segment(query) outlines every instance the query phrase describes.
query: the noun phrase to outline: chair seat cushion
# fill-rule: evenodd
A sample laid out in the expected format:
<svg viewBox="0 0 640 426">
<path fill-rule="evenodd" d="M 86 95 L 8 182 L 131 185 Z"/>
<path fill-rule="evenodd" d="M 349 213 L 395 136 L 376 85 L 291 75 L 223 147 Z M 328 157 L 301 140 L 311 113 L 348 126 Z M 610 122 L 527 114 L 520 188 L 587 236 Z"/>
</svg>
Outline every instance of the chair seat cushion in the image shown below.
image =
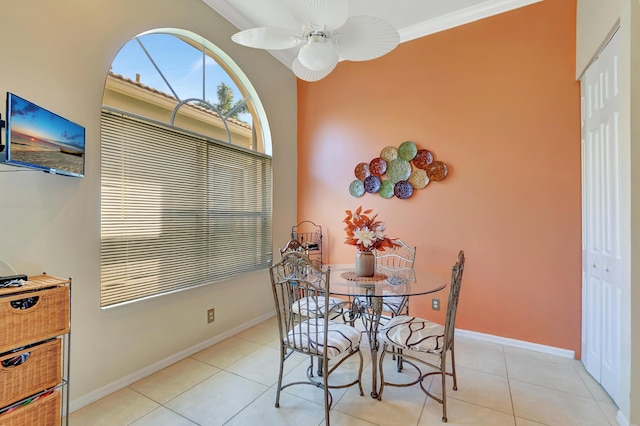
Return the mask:
<svg viewBox="0 0 640 426">
<path fill-rule="evenodd" d="M 322 319 L 310 318 L 296 325 L 287 335 L 287 340 L 284 345 L 291 346 L 317 354 L 324 354 L 324 331 Z M 334 358 L 347 351 L 352 352 L 356 350 L 360 346 L 361 333 L 354 327 L 341 323 L 332 321 L 328 321 L 327 347 L 326 349 L 328 358 Z"/>
<path fill-rule="evenodd" d="M 317 296 L 317 302 L 312 298 L 303 298 L 293 303 L 292 310 L 295 314 L 311 318 L 323 317 L 325 314 L 325 296 Z M 329 309 L 331 313 L 335 312 L 337 316 L 339 313 L 339 309 L 346 303 L 344 300 L 337 298 L 329 297 Z"/>
<path fill-rule="evenodd" d="M 400 315 L 389 320 L 379 331 L 378 339 L 382 343 L 387 343 L 395 346 L 398 348 L 436 354 L 441 354 L 444 343 L 444 327 L 440 325 L 427 320 L 410 316 Z"/>
<path fill-rule="evenodd" d="M 395 315 L 399 315 L 401 310 L 406 307 L 406 300 L 405 302 L 406 297 L 402 296 L 393 296 L 389 297 L 382 297 L 383 305 L 383 311 L 391 312 Z"/>
<path fill-rule="evenodd" d="M 388 296 L 382 297 L 383 307 L 383 312 L 390 312 L 395 315 L 399 315 L 401 310 L 403 310 L 406 308 L 406 304 L 405 300 L 406 296 Z M 366 297 L 360 296 L 356 296 L 354 299 L 354 304 L 365 307 L 367 306 L 366 301 Z"/>
</svg>

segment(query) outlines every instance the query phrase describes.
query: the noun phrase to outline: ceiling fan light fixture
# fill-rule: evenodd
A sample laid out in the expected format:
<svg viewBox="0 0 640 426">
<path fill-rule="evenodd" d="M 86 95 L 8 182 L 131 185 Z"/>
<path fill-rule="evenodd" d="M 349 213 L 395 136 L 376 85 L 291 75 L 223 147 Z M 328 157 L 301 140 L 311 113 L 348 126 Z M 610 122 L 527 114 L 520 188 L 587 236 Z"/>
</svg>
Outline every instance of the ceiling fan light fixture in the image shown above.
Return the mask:
<svg viewBox="0 0 640 426">
<path fill-rule="evenodd" d="M 329 45 L 324 35 L 312 35 L 308 37 L 307 45 L 302 46 L 297 57 L 302 65 L 312 71 L 320 71 L 336 65 L 338 61 L 338 56 Z"/>
</svg>

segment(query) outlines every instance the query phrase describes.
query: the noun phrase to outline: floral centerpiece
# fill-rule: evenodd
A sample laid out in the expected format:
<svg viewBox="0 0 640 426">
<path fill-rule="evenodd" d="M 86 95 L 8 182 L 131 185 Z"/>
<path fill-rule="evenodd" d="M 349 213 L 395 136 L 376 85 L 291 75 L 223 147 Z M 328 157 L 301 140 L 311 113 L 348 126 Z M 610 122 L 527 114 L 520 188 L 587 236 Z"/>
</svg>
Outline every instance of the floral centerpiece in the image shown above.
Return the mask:
<svg viewBox="0 0 640 426">
<path fill-rule="evenodd" d="M 358 253 L 356 257 L 356 275 L 361 276 L 373 276 L 375 271 L 375 260 L 372 252 L 374 249 L 381 250 L 394 247 L 394 242 L 384 234 L 386 228 L 384 222 L 377 220 L 377 214 L 371 215 L 372 209 L 362 211 L 362 205 L 353 212 L 349 210 L 345 211 L 347 215 L 343 221 L 346 225 L 345 229 L 347 236 L 344 243 L 358 247 Z"/>
<path fill-rule="evenodd" d="M 386 229 L 384 222 L 377 220 L 377 214 L 370 216 L 373 210 L 369 209 L 362 212 L 362 205 L 353 213 L 349 210 L 345 211 L 347 215 L 343 222 L 347 225 L 345 229 L 347 236 L 345 242 L 347 244 L 356 246 L 361 251 L 367 252 L 375 249 L 382 250 L 386 248 L 392 248 L 394 244 L 392 239 L 386 237 L 384 233 Z"/>
</svg>

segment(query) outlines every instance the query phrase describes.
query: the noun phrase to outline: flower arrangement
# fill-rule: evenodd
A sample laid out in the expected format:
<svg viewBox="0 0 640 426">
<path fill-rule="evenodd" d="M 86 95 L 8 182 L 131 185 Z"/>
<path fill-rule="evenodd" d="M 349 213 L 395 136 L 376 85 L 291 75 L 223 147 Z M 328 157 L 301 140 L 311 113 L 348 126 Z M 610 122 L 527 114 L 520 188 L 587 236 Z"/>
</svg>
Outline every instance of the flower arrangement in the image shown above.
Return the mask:
<svg viewBox="0 0 640 426">
<path fill-rule="evenodd" d="M 347 225 L 345 229 L 347 236 L 344 243 L 358 247 L 358 250 L 367 252 L 375 249 L 382 250 L 386 248 L 392 248 L 394 244 L 393 240 L 385 236 L 384 232 L 386 228 L 384 222 L 377 220 L 377 214 L 370 216 L 373 210 L 369 209 L 362 212 L 362 205 L 353 213 L 349 210 L 345 211 L 347 215 L 343 222 Z"/>
</svg>

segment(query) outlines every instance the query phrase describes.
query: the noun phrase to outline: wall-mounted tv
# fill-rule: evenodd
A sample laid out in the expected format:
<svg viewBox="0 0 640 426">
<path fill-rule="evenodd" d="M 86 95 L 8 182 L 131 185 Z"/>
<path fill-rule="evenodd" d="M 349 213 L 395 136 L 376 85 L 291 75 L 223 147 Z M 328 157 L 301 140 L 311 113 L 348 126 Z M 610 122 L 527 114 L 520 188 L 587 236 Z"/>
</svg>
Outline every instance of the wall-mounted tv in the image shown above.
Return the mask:
<svg viewBox="0 0 640 426">
<path fill-rule="evenodd" d="M 55 174 L 79 177 L 83 177 L 85 172 L 85 128 L 20 97 L 8 91 L 7 95 L 6 134 L 6 164 L 27 167 Z"/>
</svg>

